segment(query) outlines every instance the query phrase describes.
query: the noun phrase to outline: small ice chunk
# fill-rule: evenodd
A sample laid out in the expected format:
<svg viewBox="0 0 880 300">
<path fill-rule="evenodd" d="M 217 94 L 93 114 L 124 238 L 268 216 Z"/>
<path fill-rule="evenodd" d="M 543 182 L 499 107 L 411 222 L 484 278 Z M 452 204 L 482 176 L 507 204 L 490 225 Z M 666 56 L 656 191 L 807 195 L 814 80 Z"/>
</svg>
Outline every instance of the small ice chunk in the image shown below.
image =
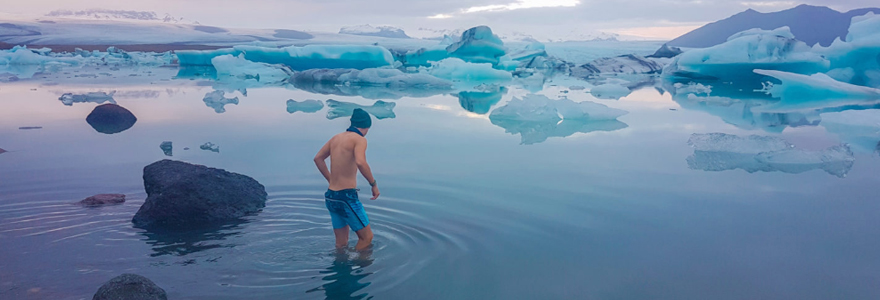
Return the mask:
<svg viewBox="0 0 880 300">
<path fill-rule="evenodd" d="M 630 89 L 621 85 L 608 83 L 609 84 L 604 84 L 591 88 L 590 93 L 595 97 L 601 99 L 612 99 L 616 100 L 627 96 L 631 93 Z"/>
<path fill-rule="evenodd" d="M 221 152 L 220 151 L 219 145 L 216 145 L 210 142 L 208 142 L 200 146 L 200 147 L 201 150 L 205 150 L 217 153 Z"/>
<path fill-rule="evenodd" d="M 397 103 L 391 102 L 387 102 L 379 100 L 370 106 L 363 106 L 358 104 L 347 102 L 343 102 L 330 99 L 331 100 L 326 100 L 327 107 L 330 108 L 327 115 L 327 119 L 335 119 L 341 117 L 350 117 L 355 109 L 360 108 L 379 119 L 394 118 L 395 116 L 393 109 Z"/>
<path fill-rule="evenodd" d="M 323 109 L 324 105 L 322 101 L 318 100 L 306 100 L 299 102 L 291 99 L 287 101 L 287 112 L 292 114 L 296 112 L 313 113 Z"/>
<path fill-rule="evenodd" d="M 117 104 L 113 97 L 115 93 L 115 91 L 108 93 L 102 92 L 91 92 L 83 94 L 64 93 L 59 99 L 63 104 L 67 106 L 71 106 L 75 103 L 85 103 L 89 102 L 93 103 L 100 104 L 107 102 L 114 104 Z"/>
<path fill-rule="evenodd" d="M 238 97 L 228 98 L 225 97 L 225 92 L 220 90 L 216 90 L 206 94 L 203 100 L 207 106 L 213 108 L 216 113 L 221 113 L 225 112 L 225 105 L 229 104 L 233 104 L 238 105 L 239 101 Z"/>
<path fill-rule="evenodd" d="M 160 144 L 160 148 L 166 156 L 173 156 L 173 146 L 171 141 L 164 141 Z"/>
</svg>

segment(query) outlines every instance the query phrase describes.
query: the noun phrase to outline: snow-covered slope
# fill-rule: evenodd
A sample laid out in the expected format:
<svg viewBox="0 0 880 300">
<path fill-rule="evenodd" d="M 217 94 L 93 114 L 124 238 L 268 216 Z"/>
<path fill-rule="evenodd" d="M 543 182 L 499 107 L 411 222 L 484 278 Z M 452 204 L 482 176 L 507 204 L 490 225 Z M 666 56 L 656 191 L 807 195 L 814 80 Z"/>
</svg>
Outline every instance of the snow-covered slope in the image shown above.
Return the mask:
<svg viewBox="0 0 880 300">
<path fill-rule="evenodd" d="M 402 29 L 390 26 L 377 26 L 375 27 L 367 24 L 363 25 L 342 27 L 339 32 L 341 34 L 359 35 L 366 36 L 374 36 L 392 38 L 410 38 Z"/>
</svg>

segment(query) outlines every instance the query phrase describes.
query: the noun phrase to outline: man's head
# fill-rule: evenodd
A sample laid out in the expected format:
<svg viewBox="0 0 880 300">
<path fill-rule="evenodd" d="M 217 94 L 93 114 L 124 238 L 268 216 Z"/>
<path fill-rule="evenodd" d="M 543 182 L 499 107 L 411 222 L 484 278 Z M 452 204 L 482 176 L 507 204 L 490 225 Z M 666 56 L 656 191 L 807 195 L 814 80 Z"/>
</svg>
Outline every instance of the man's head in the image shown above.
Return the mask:
<svg viewBox="0 0 880 300">
<path fill-rule="evenodd" d="M 360 108 L 356 108 L 353 112 L 351 118 L 351 126 L 356 128 L 360 130 L 363 135 L 366 135 L 368 130 L 371 126 L 372 121 L 370 116 L 367 112 Z"/>
</svg>

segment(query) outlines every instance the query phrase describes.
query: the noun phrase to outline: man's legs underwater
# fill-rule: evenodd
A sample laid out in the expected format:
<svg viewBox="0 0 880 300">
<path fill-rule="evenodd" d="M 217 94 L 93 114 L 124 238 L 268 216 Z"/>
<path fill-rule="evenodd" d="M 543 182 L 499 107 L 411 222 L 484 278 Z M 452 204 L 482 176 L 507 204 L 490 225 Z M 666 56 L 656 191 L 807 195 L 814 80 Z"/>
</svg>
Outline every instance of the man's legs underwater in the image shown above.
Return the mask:
<svg viewBox="0 0 880 300">
<path fill-rule="evenodd" d="M 335 244 L 337 249 L 343 248 L 347 247 L 348 243 L 349 235 L 349 226 L 345 226 L 345 227 L 334 229 L 334 233 L 336 241 Z"/>
<path fill-rule="evenodd" d="M 361 251 L 366 249 L 370 247 L 373 239 L 373 234 L 371 229 L 371 225 L 367 225 L 367 226 L 360 230 L 356 231 L 358 237 L 358 241 L 355 247 L 355 251 Z M 339 235 L 337 235 L 337 248 L 339 245 Z M 346 231 L 346 240 L 348 233 L 348 227 L 345 227 Z M 347 239 L 346 242 L 347 245 Z"/>
</svg>

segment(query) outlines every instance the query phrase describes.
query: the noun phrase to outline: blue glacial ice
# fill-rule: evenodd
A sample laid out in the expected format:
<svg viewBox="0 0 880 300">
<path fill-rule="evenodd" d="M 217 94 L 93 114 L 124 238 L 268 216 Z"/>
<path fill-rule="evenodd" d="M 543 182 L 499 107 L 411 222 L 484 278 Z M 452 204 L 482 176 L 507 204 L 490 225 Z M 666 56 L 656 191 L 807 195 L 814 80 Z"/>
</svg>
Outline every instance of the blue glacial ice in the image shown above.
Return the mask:
<svg viewBox="0 0 880 300">
<path fill-rule="evenodd" d="M 514 78 L 511 73 L 506 71 L 494 69 L 490 63 L 471 63 L 458 58 L 449 58 L 433 63 L 432 68 L 428 71 L 430 75 L 451 81 L 464 88 L 471 88 L 478 85 L 486 83 L 505 83 L 510 81 Z"/>
<path fill-rule="evenodd" d="M 528 144 L 540 143 L 551 137 L 566 137 L 579 132 L 586 133 L 597 131 L 613 131 L 626 128 L 626 124 L 615 119 L 628 113 L 628 112 L 589 101 L 577 102 L 567 99 L 552 100 L 542 95 L 529 94 L 521 98 L 514 98 L 504 106 L 498 108 L 492 111 L 489 117 L 492 123 L 505 129 L 508 133 L 521 135 L 521 144 Z"/>
<path fill-rule="evenodd" d="M 599 99 L 612 99 L 617 100 L 628 95 L 633 92 L 628 88 L 624 86 L 614 83 L 606 83 L 594 87 L 590 89 L 590 94 Z"/>
<path fill-rule="evenodd" d="M 850 171 L 855 160 L 854 156 L 848 145 L 843 144 L 818 151 L 813 151 L 797 149 L 790 143 L 779 138 L 753 135 L 746 137 L 721 133 L 711 133 L 707 134 L 693 134 L 687 143 L 694 148 L 694 154 L 687 158 L 688 167 L 695 170 L 714 171 L 722 171 L 740 169 L 750 173 L 759 172 L 781 172 L 794 174 L 801 173 L 816 169 L 820 169 L 832 175 L 842 178 Z"/>
<path fill-rule="evenodd" d="M 491 107 L 500 102 L 507 91 L 507 88 L 500 86 L 487 86 L 486 88 L 479 91 L 463 91 L 452 95 L 457 97 L 462 108 L 470 112 L 478 114 L 487 114 L 491 109 Z"/>
<path fill-rule="evenodd" d="M 804 43 L 795 39 L 788 27 L 782 27 L 774 30 L 767 30 L 753 29 L 734 34 L 725 43 L 707 48 L 687 51 L 675 57 L 671 63 L 664 68 L 663 72 L 664 76 L 692 78 L 732 79 L 753 78 L 757 77 L 751 70 L 758 69 L 779 70 L 798 73 L 813 73 L 829 71 L 830 62 L 820 54 L 812 52 L 811 48 Z"/>
<path fill-rule="evenodd" d="M 113 97 L 116 92 L 112 90 L 109 94 L 105 92 L 90 92 L 83 94 L 64 93 L 59 99 L 63 104 L 67 106 L 71 106 L 75 103 L 91 103 L 102 104 L 106 102 L 117 104 Z"/>
<path fill-rule="evenodd" d="M 497 65 L 501 57 L 505 55 L 507 51 L 501 39 L 493 33 L 491 29 L 487 26 L 479 26 L 469 29 L 462 33 L 461 39 L 446 48 L 449 55 L 471 63 L 489 63 L 493 65 Z"/>
<path fill-rule="evenodd" d="M 452 88 L 453 82 L 426 74 L 416 73 L 412 74 L 403 72 L 397 69 L 385 68 L 371 68 L 362 70 L 352 69 L 313 69 L 295 73 L 293 80 L 297 82 L 313 82 L 338 84 L 350 86 L 380 86 L 394 88 L 401 88 L 405 87 L 410 88 L 445 89 Z"/>
<path fill-rule="evenodd" d="M 393 102 L 387 102 L 379 100 L 370 106 L 365 106 L 354 103 L 338 101 L 330 99 L 331 100 L 326 100 L 327 107 L 330 108 L 327 115 L 327 119 L 334 119 L 342 117 L 348 117 L 352 115 L 355 108 L 361 108 L 378 119 L 394 118 L 395 116 L 393 109 L 397 104 Z"/>
<path fill-rule="evenodd" d="M 206 94 L 203 99 L 206 105 L 211 108 L 217 113 L 224 113 L 226 110 L 225 105 L 229 104 L 233 104 L 238 105 L 239 101 L 238 97 L 228 98 L 225 97 L 225 92 L 221 90 L 216 90 Z"/>
<path fill-rule="evenodd" d="M 865 15 L 854 17 L 851 22 L 846 41 L 836 40 L 827 48 L 819 46 L 814 47 L 814 51 L 827 57 L 831 62 L 832 71 L 827 74 L 838 80 L 858 85 L 880 88 L 880 16 L 869 12 Z"/>
<path fill-rule="evenodd" d="M 276 84 L 285 82 L 294 73 L 286 67 L 282 65 L 272 65 L 264 63 L 253 62 L 245 59 L 243 53 L 237 56 L 229 55 L 224 55 L 212 58 L 211 62 L 215 69 L 217 78 L 221 81 L 230 77 L 235 80 L 253 80 L 265 84 Z"/>
<path fill-rule="evenodd" d="M 292 114 L 296 112 L 313 113 L 320 111 L 324 106 L 323 102 L 319 100 L 312 100 L 296 101 L 291 99 L 286 102 L 287 108 L 287 112 Z"/>
<path fill-rule="evenodd" d="M 834 107 L 865 105 L 874 105 L 880 102 L 880 89 L 854 85 L 836 80 L 826 74 L 818 73 L 811 75 L 805 75 L 780 71 L 768 70 L 753 70 L 758 74 L 769 76 L 782 82 L 778 84 L 766 83 L 762 91 L 781 101 L 755 108 L 765 112 L 782 112 L 816 110 Z"/>
<path fill-rule="evenodd" d="M 220 151 L 219 145 L 209 142 L 206 143 L 201 145 L 200 148 L 202 150 L 210 151 L 212 152 L 219 153 Z"/>
<path fill-rule="evenodd" d="M 273 48 L 256 46 L 242 45 L 227 49 L 204 51 L 178 51 L 178 59 L 181 66 L 210 65 L 212 59 L 219 56 L 243 54 L 247 60 L 254 62 L 285 65 L 294 70 L 299 71 L 311 69 L 328 68 L 361 69 L 391 66 L 394 62 L 394 58 L 388 49 L 378 46 L 352 45 L 308 45 L 300 47 L 294 46 L 279 48 Z"/>
</svg>

